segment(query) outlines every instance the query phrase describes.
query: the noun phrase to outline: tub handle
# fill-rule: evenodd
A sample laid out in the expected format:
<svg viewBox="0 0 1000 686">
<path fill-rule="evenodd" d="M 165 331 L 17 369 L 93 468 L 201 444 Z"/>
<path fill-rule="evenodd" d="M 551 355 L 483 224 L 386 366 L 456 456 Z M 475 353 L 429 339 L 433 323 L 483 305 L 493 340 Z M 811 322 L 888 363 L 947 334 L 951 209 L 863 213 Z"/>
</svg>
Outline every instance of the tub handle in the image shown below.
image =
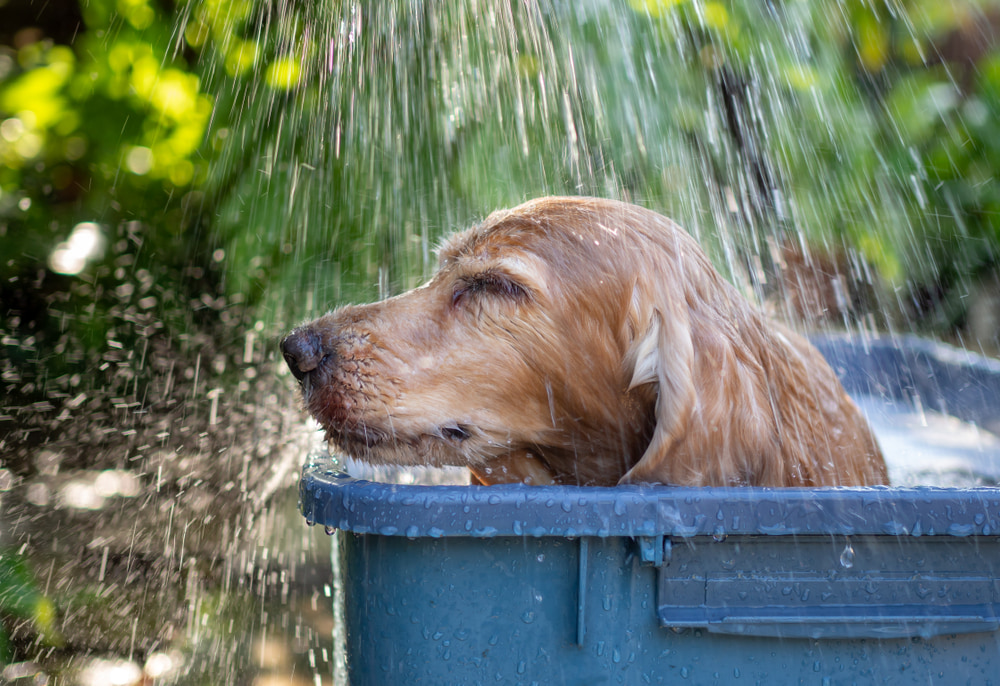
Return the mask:
<svg viewBox="0 0 1000 686">
<path fill-rule="evenodd" d="M 675 629 L 699 628 L 713 633 L 796 638 L 884 638 L 917 637 L 996 631 L 1000 628 L 1000 540 L 996 537 L 911 537 L 881 536 L 852 538 L 845 543 L 852 555 L 844 556 L 845 540 L 819 537 L 731 537 L 724 542 L 694 537 L 678 543 L 663 542 L 664 562 L 658 567 L 658 618 L 661 625 Z"/>
</svg>

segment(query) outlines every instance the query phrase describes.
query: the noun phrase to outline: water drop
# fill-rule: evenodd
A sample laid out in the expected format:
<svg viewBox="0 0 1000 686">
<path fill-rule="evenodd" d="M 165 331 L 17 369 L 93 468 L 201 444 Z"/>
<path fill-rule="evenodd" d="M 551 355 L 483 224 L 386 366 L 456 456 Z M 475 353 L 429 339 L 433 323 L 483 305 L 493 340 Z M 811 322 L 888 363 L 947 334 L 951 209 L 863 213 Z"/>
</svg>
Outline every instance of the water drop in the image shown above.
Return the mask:
<svg viewBox="0 0 1000 686">
<path fill-rule="evenodd" d="M 855 552 L 850 542 L 848 541 L 840 556 L 839 561 L 842 567 L 849 569 L 854 566 L 855 556 Z"/>
</svg>

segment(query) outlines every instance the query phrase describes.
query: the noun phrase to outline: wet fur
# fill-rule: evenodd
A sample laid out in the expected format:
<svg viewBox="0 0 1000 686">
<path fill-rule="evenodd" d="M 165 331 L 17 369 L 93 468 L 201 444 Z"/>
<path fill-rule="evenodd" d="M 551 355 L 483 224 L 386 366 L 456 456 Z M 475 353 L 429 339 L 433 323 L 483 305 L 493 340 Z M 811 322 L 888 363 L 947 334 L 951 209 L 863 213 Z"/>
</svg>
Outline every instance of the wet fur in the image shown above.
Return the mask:
<svg viewBox="0 0 1000 686">
<path fill-rule="evenodd" d="M 722 278 L 693 239 L 669 219 L 639 207 L 609 200 L 545 197 L 489 216 L 484 222 L 451 238 L 440 251 L 440 269 L 425 286 L 371 305 L 345 307 L 295 330 L 282 345 L 302 378 L 306 406 L 325 429 L 332 443 L 356 458 L 374 463 L 468 466 L 479 481 L 603 485 L 644 481 L 685 485 L 825 486 L 887 483 L 884 461 L 865 421 L 819 353 L 802 337 L 761 315 Z"/>
</svg>

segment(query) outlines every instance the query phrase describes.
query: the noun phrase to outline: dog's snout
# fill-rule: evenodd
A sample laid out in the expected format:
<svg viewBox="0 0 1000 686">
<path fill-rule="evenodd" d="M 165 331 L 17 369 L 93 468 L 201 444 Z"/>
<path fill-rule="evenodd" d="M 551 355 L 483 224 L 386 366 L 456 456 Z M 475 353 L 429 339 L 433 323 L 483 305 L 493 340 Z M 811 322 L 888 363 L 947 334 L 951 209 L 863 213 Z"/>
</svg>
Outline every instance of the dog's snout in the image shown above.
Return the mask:
<svg viewBox="0 0 1000 686">
<path fill-rule="evenodd" d="M 330 353 L 324 349 L 320 336 L 314 331 L 307 328 L 295 330 L 281 342 L 280 347 L 285 360 L 296 379 L 301 380 L 310 372 L 317 368 Z"/>
</svg>

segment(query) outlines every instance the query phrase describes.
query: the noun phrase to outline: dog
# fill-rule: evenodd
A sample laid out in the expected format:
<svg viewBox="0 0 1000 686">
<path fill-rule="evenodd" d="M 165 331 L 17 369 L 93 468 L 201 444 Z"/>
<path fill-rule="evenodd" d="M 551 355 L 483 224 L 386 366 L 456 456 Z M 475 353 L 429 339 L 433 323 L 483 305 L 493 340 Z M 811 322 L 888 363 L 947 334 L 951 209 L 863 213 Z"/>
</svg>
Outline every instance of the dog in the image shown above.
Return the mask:
<svg viewBox="0 0 1000 686">
<path fill-rule="evenodd" d="M 765 317 L 721 277 L 694 239 L 668 218 L 635 205 L 595 198 L 545 197 L 490 215 L 480 224 L 451 237 L 439 251 L 439 269 L 426 285 L 374 304 L 344 307 L 295 329 L 280 343 L 284 358 L 302 388 L 305 405 L 335 447 L 359 460 L 374 464 L 466 466 L 480 484 L 512 483 L 605 486 L 640 483 L 699 486 L 815 487 L 887 484 L 887 472 L 880 450 L 866 422 L 820 353 L 803 337 Z"/>
</svg>

